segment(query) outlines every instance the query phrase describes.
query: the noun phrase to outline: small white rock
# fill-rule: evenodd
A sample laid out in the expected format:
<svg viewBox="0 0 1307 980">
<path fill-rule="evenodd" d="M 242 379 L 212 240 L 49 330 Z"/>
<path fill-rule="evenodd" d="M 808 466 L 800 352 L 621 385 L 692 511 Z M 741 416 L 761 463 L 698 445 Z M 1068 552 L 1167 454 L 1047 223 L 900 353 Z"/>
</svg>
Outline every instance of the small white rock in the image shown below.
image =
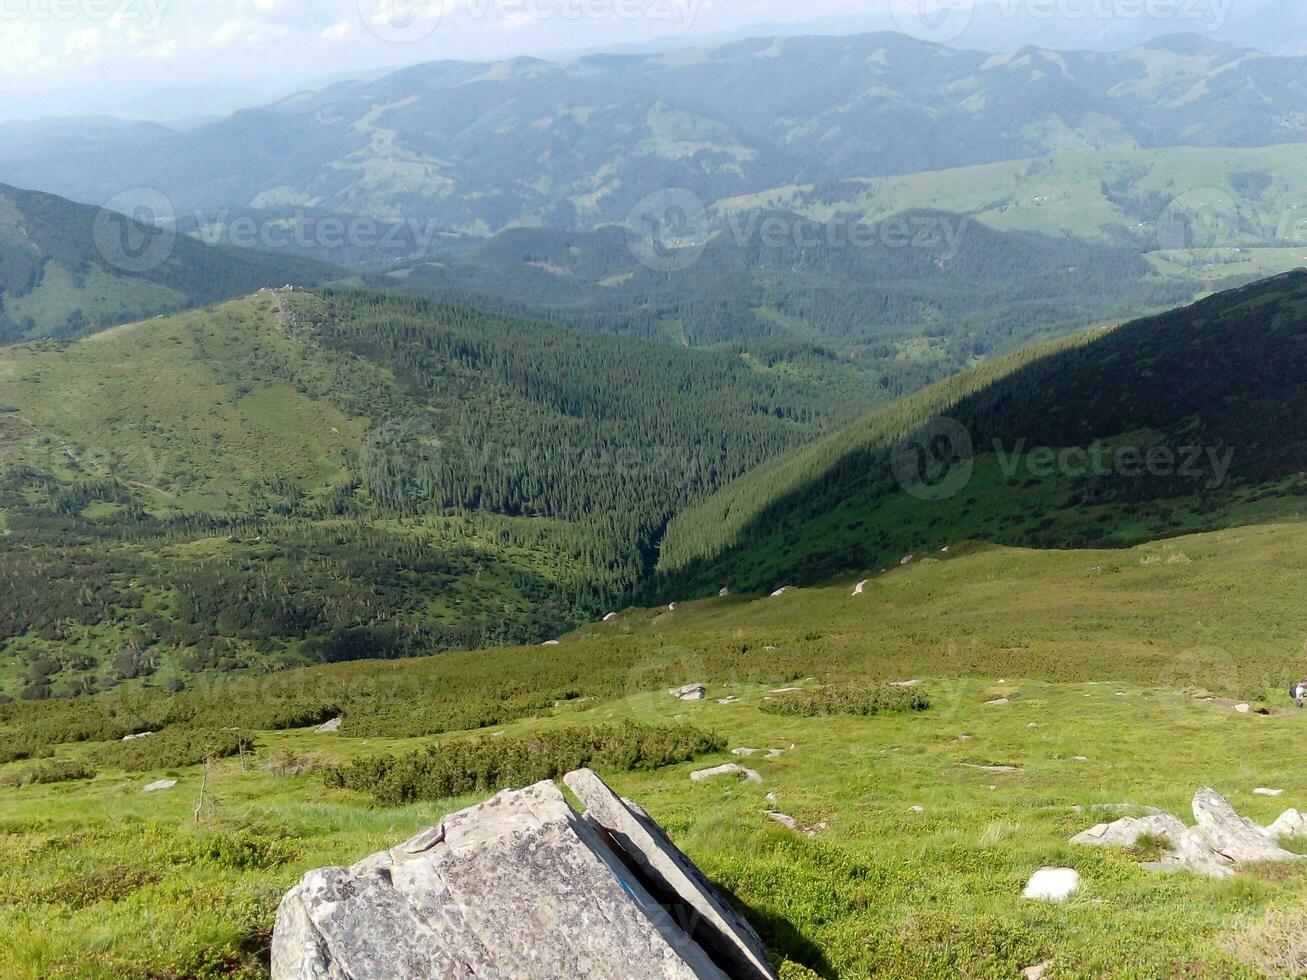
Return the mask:
<svg viewBox="0 0 1307 980">
<path fill-rule="evenodd" d="M 1044 980 L 1047 972 L 1052 967 L 1052 960 L 1041 962 L 1037 965 L 1025 968 L 1022 972 L 1023 980 Z"/>
<path fill-rule="evenodd" d="M 1256 795 L 1270 797 L 1278 797 L 1283 794 L 1283 790 L 1277 789 L 1273 789 L 1262 787 L 1254 789 L 1253 794 Z"/>
<path fill-rule="evenodd" d="M 170 790 L 177 786 L 177 780 L 160 780 L 146 786 L 142 791 L 146 793 L 151 793 Z"/>
<path fill-rule="evenodd" d="M 1239 713 L 1244 714 L 1249 713 L 1251 709 L 1249 704 L 1245 703 L 1241 703 L 1234 706 L 1234 710 Z"/>
<path fill-rule="evenodd" d="M 1003 706 L 1010 703 L 1008 698 L 1004 697 L 1003 698 L 999 698 L 986 702 L 986 706 Z"/>
<path fill-rule="evenodd" d="M 919 814 L 926 812 L 924 806 L 918 805 L 913 805 L 908 809 L 908 813 Z"/>
<path fill-rule="evenodd" d="M 1031 900 L 1061 902 L 1079 890 L 1081 881 L 1079 873 L 1073 869 L 1046 867 L 1039 870 L 1028 881 L 1022 897 Z"/>
</svg>

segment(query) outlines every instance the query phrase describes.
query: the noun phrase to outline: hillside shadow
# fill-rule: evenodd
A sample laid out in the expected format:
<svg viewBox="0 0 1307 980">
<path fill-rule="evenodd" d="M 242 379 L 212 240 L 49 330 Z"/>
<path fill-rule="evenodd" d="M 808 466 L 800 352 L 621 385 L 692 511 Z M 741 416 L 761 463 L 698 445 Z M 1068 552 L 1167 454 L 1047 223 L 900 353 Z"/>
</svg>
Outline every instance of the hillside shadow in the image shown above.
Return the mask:
<svg viewBox="0 0 1307 980">
<path fill-rule="evenodd" d="M 934 416 L 946 416 L 968 432 L 977 462 L 991 453 L 990 446 L 1062 449 L 1150 432 L 1182 458 L 1184 446 L 1235 449 L 1227 481 L 1212 490 L 1206 468 L 1196 477 L 1120 473 L 1053 476 L 1066 501 L 1055 508 L 1025 472 L 990 491 L 1027 500 L 1025 519 L 987 528 L 965 539 L 1022 548 L 1121 548 L 1174 536 L 1216 530 L 1233 523 L 1226 509 L 1238 505 L 1230 490 L 1279 479 L 1298 471 L 1307 457 L 1307 439 L 1287 443 L 1267 430 L 1266 421 L 1297 400 L 1298 374 L 1286 368 L 1280 348 L 1307 335 L 1295 303 L 1307 290 L 1307 272 L 1297 272 L 1221 293 L 1184 308 L 1028 350 L 967 375 L 939 382 L 835 435 L 826 459 L 806 446 L 793 461 L 811 468 L 790 483 L 779 470 L 770 474 L 785 487 L 770 499 L 735 501 L 750 513 L 714 553 L 691 558 L 680 569 L 656 575 L 645 592 L 656 600 L 710 595 L 724 585 L 738 592 L 764 591 L 782 584 L 802 586 L 893 564 L 915 548 L 919 555 L 960 543 L 946 506 L 923 499 L 910 520 L 864 530 L 855 523 L 841 528 L 832 516 L 851 502 L 887 502 L 903 493 L 891 466 L 895 445 Z M 1192 524 L 1127 528 L 1130 509 L 1180 499 L 1196 502 Z M 1123 513 L 1118 523 L 1059 522 L 1059 510 L 1114 506 Z M 821 549 L 804 548 L 805 527 L 828 518 Z M 985 496 L 965 501 L 983 508 Z M 1239 523 L 1260 523 L 1252 513 Z"/>
</svg>

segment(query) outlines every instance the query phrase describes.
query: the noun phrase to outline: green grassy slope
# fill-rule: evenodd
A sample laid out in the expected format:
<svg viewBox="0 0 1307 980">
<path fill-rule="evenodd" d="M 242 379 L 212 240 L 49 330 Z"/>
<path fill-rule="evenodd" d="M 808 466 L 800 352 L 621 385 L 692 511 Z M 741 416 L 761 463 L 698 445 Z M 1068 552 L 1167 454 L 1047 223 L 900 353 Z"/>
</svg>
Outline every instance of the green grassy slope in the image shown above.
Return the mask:
<svg viewBox="0 0 1307 980">
<path fill-rule="evenodd" d="M 279 897 L 309 867 L 355 861 L 490 793 L 392 806 L 328 785 L 311 767 L 464 740 L 479 726 L 505 740 L 622 721 L 691 725 L 718 733 L 726 745 L 784 749 L 779 759 L 752 758 L 764 784 L 691 783 L 688 772 L 733 758 L 725 753 L 651 772 L 605 772 L 618 791 L 640 802 L 755 921 L 787 975 L 932 977 L 1011 976 L 1046 959 L 1064 977 L 1204 975 L 1245 978 L 1270 976 L 1301 926 L 1307 871 L 1296 867 L 1253 868 L 1229 882 L 1142 872 L 1137 854 L 1070 847 L 1068 837 L 1107 817 L 1094 805 L 1156 805 L 1185 816 L 1194 790 L 1212 784 L 1262 824 L 1307 798 L 1297 757 L 1303 719 L 1284 705 L 1281 690 L 1301 648 L 1300 583 L 1307 570 L 1307 527 L 1292 524 L 1231 530 L 1109 552 L 974 548 L 891 572 L 855 598 L 848 583 L 759 600 L 733 598 L 628 612 L 565 638 L 560 648 L 508 649 L 397 663 L 334 665 L 169 697 L 120 691 L 93 701 L 0 706 L 4 747 L 54 742 L 55 761 L 80 762 L 96 771 L 0 794 L 0 825 L 12 857 L 0 872 L 0 971 L 7 977 L 83 977 L 107 972 L 164 977 L 265 976 L 268 933 Z M 779 687 L 919 678 L 932 707 L 912 716 L 794 718 L 762 711 Z M 132 761 L 115 739 L 125 731 L 162 728 L 176 733 L 228 724 L 254 729 L 254 754 L 213 763 L 200 823 L 193 816 L 203 772 L 194 764 Z M 1079 869 L 1085 890 L 1064 907 L 1036 906 L 1018 899 L 1027 876 L 1046 864 Z M 709 700 L 688 705 L 666 697 L 665 688 L 690 680 L 709 684 Z M 815 829 L 812 838 L 777 827 L 765 814 L 776 809 Z M 1264 697 L 1271 715 L 1237 714 L 1224 699 Z M 48 761 L 0 762 L 0 779 L 15 779 Z M 341 711 L 341 735 L 315 735 L 310 725 Z M 176 790 L 146 797 L 140 789 L 162 776 L 179 780 Z M 1258 785 L 1283 789 L 1280 800 L 1253 796 Z"/>
<path fill-rule="evenodd" d="M 675 510 L 775 454 L 832 429 L 875 402 L 851 370 L 834 363 L 803 373 L 733 355 L 579 334 L 524 321 L 372 294 L 267 291 L 216 307 L 111 329 L 70 344 L 39 342 L 0 350 L 0 577 L 13 598 L 0 613 L 0 695 L 71 694 L 150 676 L 187 678 L 202 671 L 421 652 L 515 640 L 543 640 L 629 591 L 645 573 L 657 535 Z"/>
<path fill-rule="evenodd" d="M 1301 266 L 1307 253 L 1307 161 L 1301 144 L 1257 148 L 1212 148 L 1118 149 L 1056 154 L 1046 157 L 872 179 L 855 179 L 777 189 L 717 203 L 716 210 L 725 214 L 765 207 L 792 209 L 815 220 L 852 219 L 876 221 L 908 209 L 935 209 L 966 214 L 988 227 L 1003 231 L 1033 232 L 1109 242 L 1147 253 L 1159 269 L 1199 280 L 1265 270 L 1267 275 Z"/>
<path fill-rule="evenodd" d="M 1016 544 L 1121 544 L 1300 511 L 1303 490 L 1302 381 L 1295 352 L 1307 336 L 1307 273 L 1299 272 L 1211 298 L 1187 309 L 1016 355 L 929 388 L 783 460 L 774 461 L 674 520 L 663 542 L 659 569 L 667 592 L 708 594 L 722 587 L 762 590 L 890 564 L 970 539 Z"/>
<path fill-rule="evenodd" d="M 44 194 L 0 185 L 0 344 L 45 337 L 72 338 L 111 325 L 204 304 L 289 282 L 310 286 L 336 277 L 337 272 L 325 264 L 300 258 L 212 246 L 91 207 Z"/>
</svg>

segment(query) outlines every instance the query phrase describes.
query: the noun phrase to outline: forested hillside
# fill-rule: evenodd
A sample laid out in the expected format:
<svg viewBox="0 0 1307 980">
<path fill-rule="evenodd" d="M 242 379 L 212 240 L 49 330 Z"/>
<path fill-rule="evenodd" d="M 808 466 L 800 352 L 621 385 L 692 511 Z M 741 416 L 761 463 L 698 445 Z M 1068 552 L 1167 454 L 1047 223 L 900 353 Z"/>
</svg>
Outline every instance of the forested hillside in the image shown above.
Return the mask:
<svg viewBox="0 0 1307 980">
<path fill-rule="evenodd" d="M 1212 297 L 1192 307 L 1017 354 L 933 386 L 805 449 L 760 468 L 672 522 L 661 548 L 660 588 L 668 594 L 715 592 L 720 587 L 760 590 L 894 565 L 972 540 L 1041 546 L 1116 546 L 1198 530 L 1301 514 L 1307 507 L 1303 347 L 1307 344 L 1307 272 L 1298 272 Z"/>
<path fill-rule="evenodd" d="M 911 210 L 875 224 L 817 223 L 785 211 L 738 214 L 714 228 L 700 255 L 669 271 L 650 267 L 641 261 L 626 229 L 610 227 L 587 233 L 522 228 L 499 234 L 471 253 L 407 266 L 367 280 L 378 288 L 426 295 L 522 313 L 574 327 L 696 347 L 731 345 L 765 358 L 792 357 L 813 346 L 848 360 L 887 398 L 899 396 L 991 356 L 1084 327 L 1131 317 L 1141 310 L 1164 310 L 1194 297 L 1194 284 L 1160 274 L 1134 250 L 1062 236 L 998 232 L 962 214 Z"/>
<path fill-rule="evenodd" d="M 38 338 L 71 339 L 111 325 L 204 304 L 291 282 L 311 286 L 338 276 L 338 270 L 304 258 L 209 246 L 168 230 L 46 194 L 0 186 L 0 344 Z"/>
<path fill-rule="evenodd" d="M 654 545 L 671 513 L 771 457 L 849 420 L 874 402 L 853 370 L 827 358 L 811 371 L 740 356 L 588 335 L 421 301 L 358 293 L 281 290 L 202 310 L 109 330 L 74 343 L 32 342 L 0 351 L 0 583 L 11 599 L 0 611 L 0 694 L 31 697 L 87 692 L 148 676 L 180 684 L 197 672 L 422 653 L 512 641 L 541 641 L 630 592 L 653 561 Z"/>
</svg>

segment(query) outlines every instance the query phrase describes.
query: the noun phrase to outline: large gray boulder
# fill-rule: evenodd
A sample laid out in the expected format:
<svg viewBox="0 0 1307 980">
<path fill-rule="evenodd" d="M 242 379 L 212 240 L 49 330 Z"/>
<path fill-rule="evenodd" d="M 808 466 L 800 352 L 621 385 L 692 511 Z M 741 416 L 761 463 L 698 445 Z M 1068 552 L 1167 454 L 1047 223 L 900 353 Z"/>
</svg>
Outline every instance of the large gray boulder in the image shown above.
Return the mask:
<svg viewBox="0 0 1307 980">
<path fill-rule="evenodd" d="M 1196 828 L 1214 851 L 1231 863 L 1238 864 L 1266 861 L 1283 861 L 1296 859 L 1297 855 L 1283 849 L 1269 832 L 1248 818 L 1240 816 L 1222 795 L 1209 788 L 1203 788 L 1195 796 L 1193 806 Z"/>
<path fill-rule="evenodd" d="M 614 797 L 591 773 L 568 777 L 586 792 L 594 812 L 579 816 L 551 781 L 501 794 L 484 804 L 453 815 L 409 841 L 350 867 L 312 870 L 285 896 L 278 911 L 272 946 L 272 980 L 570 980 L 583 977 L 598 980 L 730 980 L 773 976 L 758 936 L 719 896 L 641 810 Z"/>
<path fill-rule="evenodd" d="M 718 894 L 715 888 L 639 806 L 616 795 L 597 774 L 587 769 L 568 774 L 563 781 L 585 807 L 584 818 L 616 847 L 624 863 L 633 868 L 654 896 L 716 961 L 725 965 L 729 976 L 754 979 L 774 977 L 764 945 L 749 923 Z"/>
<path fill-rule="evenodd" d="M 1144 864 L 1150 870 L 1184 870 L 1214 878 L 1230 877 L 1238 866 L 1257 862 L 1297 860 L 1299 856 L 1282 848 L 1276 839 L 1294 824 L 1289 811 L 1269 829 L 1260 826 L 1248 818 L 1240 816 L 1221 794 L 1210 788 L 1198 790 L 1192 806 L 1196 826 L 1188 827 L 1174 816 L 1158 812 L 1142 818 L 1125 818 L 1109 824 L 1100 824 L 1072 838 L 1074 844 L 1097 846 L 1134 846 L 1142 835 L 1149 834 L 1166 839 L 1168 846 L 1159 861 Z"/>
<path fill-rule="evenodd" d="M 1135 818 L 1125 818 L 1109 823 L 1100 824 L 1072 838 L 1070 842 L 1077 845 L 1133 847 L 1143 835 L 1152 835 L 1174 841 L 1188 829 L 1179 819 L 1169 814 L 1162 814 Z"/>
</svg>

